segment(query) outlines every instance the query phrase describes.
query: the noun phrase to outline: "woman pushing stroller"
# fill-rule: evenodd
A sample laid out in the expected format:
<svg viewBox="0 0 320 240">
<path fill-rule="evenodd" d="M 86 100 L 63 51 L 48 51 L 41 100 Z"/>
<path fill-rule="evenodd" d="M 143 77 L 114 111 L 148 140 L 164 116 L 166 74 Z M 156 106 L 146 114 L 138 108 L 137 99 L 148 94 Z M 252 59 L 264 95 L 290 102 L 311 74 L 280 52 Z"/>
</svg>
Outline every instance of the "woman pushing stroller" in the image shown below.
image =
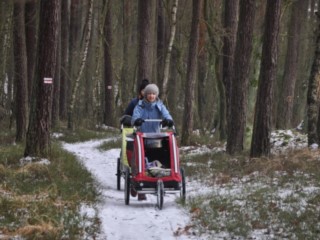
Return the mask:
<svg viewBox="0 0 320 240">
<path fill-rule="evenodd" d="M 140 127 L 140 131 L 145 133 L 160 132 L 160 122 L 148 122 L 148 124 L 143 124 L 146 119 L 162 119 L 161 125 L 164 127 L 172 127 L 174 123 L 172 117 L 166 107 L 163 103 L 158 97 L 159 93 L 159 89 L 156 84 L 148 84 L 144 90 L 144 98 L 140 100 L 134 109 L 131 121 L 132 125 Z"/>
</svg>

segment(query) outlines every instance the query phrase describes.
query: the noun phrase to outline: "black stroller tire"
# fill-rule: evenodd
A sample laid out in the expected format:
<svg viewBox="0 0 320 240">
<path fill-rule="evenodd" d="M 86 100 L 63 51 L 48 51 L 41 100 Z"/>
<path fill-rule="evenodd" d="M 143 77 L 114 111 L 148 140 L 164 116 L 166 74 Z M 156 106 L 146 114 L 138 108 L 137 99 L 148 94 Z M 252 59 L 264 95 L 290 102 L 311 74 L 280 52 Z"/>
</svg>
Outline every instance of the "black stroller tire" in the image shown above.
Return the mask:
<svg viewBox="0 0 320 240">
<path fill-rule="evenodd" d="M 157 205 L 160 211 L 162 209 L 164 200 L 164 185 L 162 180 L 158 180 L 157 183 Z"/>
<path fill-rule="evenodd" d="M 130 199 L 130 185 L 131 187 L 130 178 L 130 172 L 129 168 L 126 168 L 125 173 L 125 185 L 124 189 L 125 199 L 125 204 L 128 205 L 129 205 Z"/>
<path fill-rule="evenodd" d="M 117 161 L 117 174 L 116 172 L 117 180 L 117 190 L 121 190 L 121 169 L 120 158 L 118 158 Z"/>
<path fill-rule="evenodd" d="M 183 201 L 185 201 L 186 197 L 186 187 L 185 176 L 184 169 L 182 168 L 180 168 L 181 181 L 180 196 Z"/>
</svg>

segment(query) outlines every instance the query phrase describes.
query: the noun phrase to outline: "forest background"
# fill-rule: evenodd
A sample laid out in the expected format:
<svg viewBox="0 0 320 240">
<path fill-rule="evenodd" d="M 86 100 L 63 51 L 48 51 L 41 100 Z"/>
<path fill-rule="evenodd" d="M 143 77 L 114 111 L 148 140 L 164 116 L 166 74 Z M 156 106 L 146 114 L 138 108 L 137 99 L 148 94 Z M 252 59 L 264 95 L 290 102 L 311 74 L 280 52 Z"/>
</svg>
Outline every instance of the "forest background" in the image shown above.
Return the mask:
<svg viewBox="0 0 320 240">
<path fill-rule="evenodd" d="M 71 130 L 81 126 L 90 128 L 103 124 L 116 127 L 127 103 L 136 95 L 138 83 L 145 78 L 159 85 L 161 98 L 167 105 L 174 118 L 183 145 L 191 144 L 193 131 L 198 128 L 202 134 L 215 130 L 217 138 L 227 142 L 227 153 L 234 154 L 249 148 L 252 157 L 270 154 L 270 134 L 272 130 L 293 128 L 303 121 L 310 145 L 319 142 L 318 132 L 319 87 L 317 55 L 317 12 L 319 4 L 316 0 L 255 1 L 251 0 L 240 0 L 188 1 L 184 0 L 148 1 L 77 0 L 63 1 L 14 0 L 1 2 L 0 31 L 1 62 L 0 67 L 0 115 L 3 128 L 16 128 L 16 142 L 25 143 L 25 155 L 48 156 L 51 131 L 65 125 Z"/>
</svg>

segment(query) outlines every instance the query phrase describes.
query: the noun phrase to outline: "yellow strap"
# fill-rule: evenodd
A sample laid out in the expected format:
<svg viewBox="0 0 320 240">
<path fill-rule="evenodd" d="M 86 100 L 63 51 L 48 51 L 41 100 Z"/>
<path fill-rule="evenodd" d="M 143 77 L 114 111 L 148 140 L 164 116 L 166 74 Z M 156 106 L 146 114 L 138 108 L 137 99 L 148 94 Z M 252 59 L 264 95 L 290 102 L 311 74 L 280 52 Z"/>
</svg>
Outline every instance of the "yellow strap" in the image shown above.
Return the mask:
<svg viewBox="0 0 320 240">
<path fill-rule="evenodd" d="M 126 152 L 127 140 L 126 142 L 127 136 L 128 134 L 132 134 L 133 132 L 133 128 L 123 128 L 122 131 L 122 150 L 121 148 L 122 152 L 122 163 L 127 166 L 129 166 L 129 165 Z"/>
</svg>

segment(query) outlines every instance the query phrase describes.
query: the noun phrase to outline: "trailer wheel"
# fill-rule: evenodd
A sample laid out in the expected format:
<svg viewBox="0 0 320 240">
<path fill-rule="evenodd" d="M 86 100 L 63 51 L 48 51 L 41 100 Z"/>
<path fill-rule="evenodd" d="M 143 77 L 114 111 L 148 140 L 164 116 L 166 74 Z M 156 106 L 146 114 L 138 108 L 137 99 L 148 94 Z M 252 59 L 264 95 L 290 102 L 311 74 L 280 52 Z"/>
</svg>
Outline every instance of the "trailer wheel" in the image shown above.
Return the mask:
<svg viewBox="0 0 320 240">
<path fill-rule="evenodd" d="M 180 168 L 181 180 L 180 196 L 183 201 L 185 201 L 186 197 L 186 189 L 185 176 L 184 169 L 182 168 Z"/>
<path fill-rule="evenodd" d="M 117 161 L 117 174 L 116 172 L 117 180 L 117 190 L 121 190 L 121 171 L 120 158 L 118 158 Z"/>
<path fill-rule="evenodd" d="M 159 209 L 160 210 L 161 210 L 163 206 L 164 196 L 164 186 L 163 181 L 159 179 L 157 182 L 157 205 Z"/>
<path fill-rule="evenodd" d="M 129 205 L 130 197 L 130 172 L 129 168 L 126 168 L 125 173 L 125 186 L 124 190 L 125 198 L 125 204 L 128 205 Z"/>
</svg>

